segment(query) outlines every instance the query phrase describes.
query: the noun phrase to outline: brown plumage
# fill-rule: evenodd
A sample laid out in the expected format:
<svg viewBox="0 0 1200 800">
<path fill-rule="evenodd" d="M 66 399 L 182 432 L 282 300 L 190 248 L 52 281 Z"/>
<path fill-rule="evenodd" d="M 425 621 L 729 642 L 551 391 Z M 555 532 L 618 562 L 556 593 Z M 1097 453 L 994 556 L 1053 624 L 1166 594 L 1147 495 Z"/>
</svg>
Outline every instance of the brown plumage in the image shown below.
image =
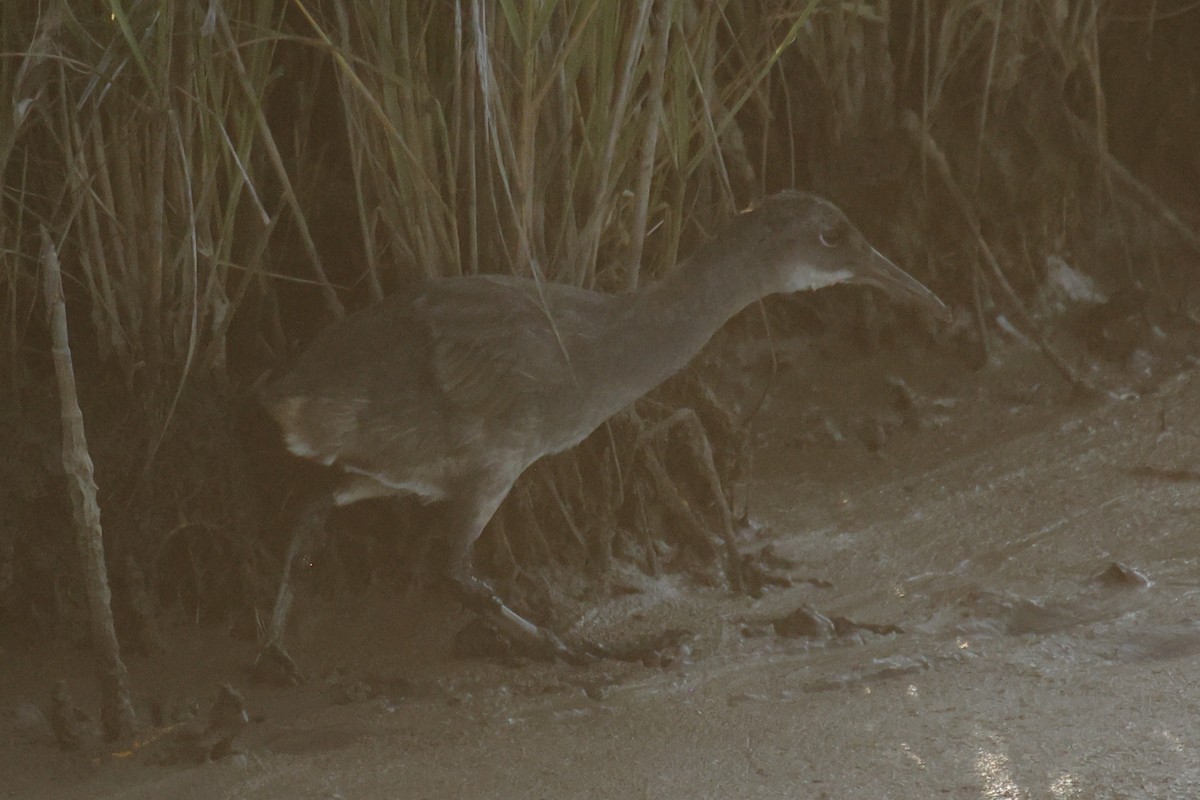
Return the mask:
<svg viewBox="0 0 1200 800">
<path fill-rule="evenodd" d="M 567 656 L 570 652 L 554 635 L 517 616 L 471 571 L 471 547 L 521 472 L 541 456 L 571 448 L 618 411 L 683 367 L 728 318 L 767 294 L 814 289 L 840 282 L 871 283 L 944 317 L 947 309 L 930 291 L 875 252 L 835 206 L 813 195 L 784 191 L 734 219 L 721 233 L 663 280 L 627 294 L 611 295 L 513 277 L 479 276 L 431 280 L 339 321 L 317 337 L 287 374 L 266 388 L 262 401 L 280 425 L 291 452 L 344 470 L 346 478 L 319 511 L 370 497 L 409 493 L 450 505 L 451 573 L 465 601 L 496 623 L 509 637 L 536 643 L 543 651 Z M 286 604 L 272 628 L 272 640 L 280 638 Z M 288 559 L 305 547 L 297 541 Z"/>
</svg>

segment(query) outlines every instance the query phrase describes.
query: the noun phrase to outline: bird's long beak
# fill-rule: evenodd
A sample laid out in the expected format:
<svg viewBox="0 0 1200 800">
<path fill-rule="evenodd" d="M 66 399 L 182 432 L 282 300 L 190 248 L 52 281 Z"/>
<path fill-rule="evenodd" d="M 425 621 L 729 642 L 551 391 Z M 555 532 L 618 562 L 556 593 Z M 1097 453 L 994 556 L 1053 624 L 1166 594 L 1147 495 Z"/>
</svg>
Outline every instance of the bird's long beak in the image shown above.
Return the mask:
<svg viewBox="0 0 1200 800">
<path fill-rule="evenodd" d="M 948 306 L 928 288 L 872 248 L 870 264 L 860 270 L 853 281 L 874 286 L 883 290 L 898 300 L 907 301 L 926 311 L 940 320 L 949 322 L 952 318 L 952 314 Z"/>
</svg>

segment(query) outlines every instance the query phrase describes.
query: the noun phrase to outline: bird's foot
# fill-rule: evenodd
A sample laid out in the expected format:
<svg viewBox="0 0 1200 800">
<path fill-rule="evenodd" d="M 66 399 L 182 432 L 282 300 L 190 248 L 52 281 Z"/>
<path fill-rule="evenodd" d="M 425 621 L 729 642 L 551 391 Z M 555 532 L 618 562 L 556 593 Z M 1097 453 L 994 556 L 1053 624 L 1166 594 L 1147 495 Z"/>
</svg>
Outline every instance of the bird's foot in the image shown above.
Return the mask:
<svg viewBox="0 0 1200 800">
<path fill-rule="evenodd" d="M 687 631 L 671 630 L 627 644 L 609 646 L 588 642 L 569 644 L 548 629 L 530 622 L 504 604 L 487 583 L 473 576 L 459 576 L 454 581 L 463 603 L 478 614 L 480 619 L 495 635 L 489 641 L 470 628 L 464 629 L 455 645 L 458 655 L 501 657 L 519 655 L 544 661 L 559 661 L 578 666 L 586 665 L 608 659 L 640 663 L 650 666 L 662 667 L 677 663 L 690 655 L 693 634 Z"/>
<path fill-rule="evenodd" d="M 460 633 L 460 640 L 456 648 L 460 654 L 481 655 L 506 655 L 517 654 L 545 661 L 561 661 L 577 665 L 591 663 L 601 657 L 593 648 L 568 645 L 555 633 L 526 619 L 505 604 L 488 583 L 472 575 L 459 575 L 452 578 L 462 603 L 478 615 L 480 619 L 498 635 L 502 643 L 494 637 L 490 646 L 479 647 L 479 641 L 469 642 Z M 469 628 L 463 632 L 469 635 Z"/>
<path fill-rule="evenodd" d="M 603 657 L 596 647 L 586 643 L 573 646 L 566 643 L 551 631 L 540 628 L 541 650 L 553 660 L 559 660 L 575 666 L 583 666 L 594 663 Z"/>
</svg>

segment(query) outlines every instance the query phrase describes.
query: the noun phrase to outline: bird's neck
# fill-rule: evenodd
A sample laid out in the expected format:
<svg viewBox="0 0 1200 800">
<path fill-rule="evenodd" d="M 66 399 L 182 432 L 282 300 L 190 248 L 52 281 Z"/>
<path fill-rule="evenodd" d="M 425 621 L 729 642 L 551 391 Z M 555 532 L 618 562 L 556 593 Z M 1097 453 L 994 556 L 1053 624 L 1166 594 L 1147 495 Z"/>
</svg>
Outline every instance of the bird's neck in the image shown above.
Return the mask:
<svg viewBox="0 0 1200 800">
<path fill-rule="evenodd" d="M 631 400 L 655 387 L 687 365 L 719 328 L 742 309 L 771 291 L 762 284 L 753 265 L 739 266 L 733 254 L 703 252 L 681 264 L 662 280 L 638 290 L 629 296 L 625 312 L 612 331 L 606 360 L 612 360 L 612 374 L 622 374 Z"/>
</svg>

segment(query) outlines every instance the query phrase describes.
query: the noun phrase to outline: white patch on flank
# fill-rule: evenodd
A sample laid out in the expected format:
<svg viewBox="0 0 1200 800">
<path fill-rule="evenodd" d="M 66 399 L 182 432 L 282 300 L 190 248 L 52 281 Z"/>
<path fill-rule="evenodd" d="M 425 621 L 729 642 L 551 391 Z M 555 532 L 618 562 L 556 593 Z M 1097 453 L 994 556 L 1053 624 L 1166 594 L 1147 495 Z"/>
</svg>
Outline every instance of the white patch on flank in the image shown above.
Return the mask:
<svg viewBox="0 0 1200 800">
<path fill-rule="evenodd" d="M 311 445 L 307 439 L 292 431 L 287 431 L 284 435 L 285 445 L 290 453 L 296 456 L 316 461 L 325 466 L 331 465 L 334 460 L 332 456 L 321 456 Z"/>
</svg>

